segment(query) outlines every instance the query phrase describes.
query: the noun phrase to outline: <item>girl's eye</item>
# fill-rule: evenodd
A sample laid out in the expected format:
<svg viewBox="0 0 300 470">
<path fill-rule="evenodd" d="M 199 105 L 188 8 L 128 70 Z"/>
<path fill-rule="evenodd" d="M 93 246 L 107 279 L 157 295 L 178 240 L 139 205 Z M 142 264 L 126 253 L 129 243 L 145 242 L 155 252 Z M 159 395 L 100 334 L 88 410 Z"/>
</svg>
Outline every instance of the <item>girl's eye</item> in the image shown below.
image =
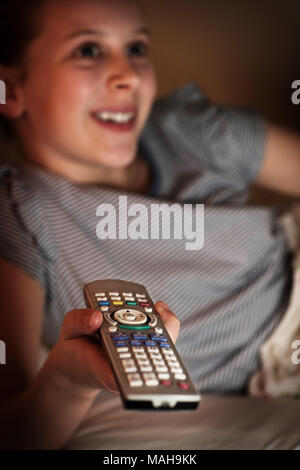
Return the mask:
<svg viewBox="0 0 300 470">
<path fill-rule="evenodd" d="M 76 51 L 75 56 L 77 58 L 91 59 L 96 58 L 99 56 L 100 50 L 99 46 L 95 43 L 87 43 L 83 45 Z"/>
<path fill-rule="evenodd" d="M 142 42 L 137 42 L 129 46 L 129 55 L 135 57 L 145 57 L 148 55 L 149 51 L 149 47 L 146 43 Z"/>
</svg>

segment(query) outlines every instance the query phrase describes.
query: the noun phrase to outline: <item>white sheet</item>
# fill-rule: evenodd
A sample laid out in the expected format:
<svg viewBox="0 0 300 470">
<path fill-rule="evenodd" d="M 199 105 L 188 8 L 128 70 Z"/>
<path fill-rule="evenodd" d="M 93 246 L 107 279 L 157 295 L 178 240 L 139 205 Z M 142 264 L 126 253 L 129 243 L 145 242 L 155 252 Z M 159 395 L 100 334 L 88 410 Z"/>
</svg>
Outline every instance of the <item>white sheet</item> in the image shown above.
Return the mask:
<svg viewBox="0 0 300 470">
<path fill-rule="evenodd" d="M 128 411 L 122 408 L 119 397 L 104 392 L 100 392 L 86 418 L 70 440 L 63 449 L 123 450 L 152 450 L 175 449 L 179 450 L 190 449 L 300 449 L 300 401 L 294 400 L 270 400 L 238 396 L 204 396 L 197 411 L 154 412 Z"/>
<path fill-rule="evenodd" d="M 120 398 L 105 391 L 101 391 L 94 402 L 85 419 L 69 441 L 63 448 L 77 450 L 142 450 L 229 449 L 300 449 L 300 400 L 278 399 L 271 400 L 258 398 L 238 396 L 225 396 L 209 395 L 203 396 L 197 411 L 152 412 L 130 411 L 123 409 Z M 40 366 L 47 357 L 48 350 L 41 346 Z"/>
</svg>

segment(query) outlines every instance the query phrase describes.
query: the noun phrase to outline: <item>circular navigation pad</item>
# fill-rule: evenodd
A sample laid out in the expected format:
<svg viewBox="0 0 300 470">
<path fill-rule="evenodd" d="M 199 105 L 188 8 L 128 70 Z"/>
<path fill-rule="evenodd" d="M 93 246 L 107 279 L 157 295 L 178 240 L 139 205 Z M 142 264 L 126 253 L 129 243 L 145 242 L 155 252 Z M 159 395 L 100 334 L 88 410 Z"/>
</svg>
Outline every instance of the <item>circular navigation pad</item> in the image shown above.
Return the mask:
<svg viewBox="0 0 300 470">
<path fill-rule="evenodd" d="M 115 320 L 120 323 L 126 325 L 141 325 L 146 323 L 147 321 L 147 317 L 144 313 L 137 310 L 129 309 L 123 309 L 115 311 L 113 315 Z"/>
</svg>

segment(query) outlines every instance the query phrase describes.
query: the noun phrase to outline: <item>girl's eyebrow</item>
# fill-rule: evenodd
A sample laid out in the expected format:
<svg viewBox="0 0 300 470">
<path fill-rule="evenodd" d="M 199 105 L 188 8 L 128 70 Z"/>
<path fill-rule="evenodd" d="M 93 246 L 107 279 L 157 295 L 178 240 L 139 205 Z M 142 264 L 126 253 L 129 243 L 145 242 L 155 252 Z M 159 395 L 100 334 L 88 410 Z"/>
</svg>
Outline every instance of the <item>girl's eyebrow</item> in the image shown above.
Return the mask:
<svg viewBox="0 0 300 470">
<path fill-rule="evenodd" d="M 90 34 L 94 35 L 98 35 L 107 36 L 108 34 L 107 32 L 100 30 L 94 30 L 87 29 L 83 30 L 80 30 L 67 35 L 68 36 L 64 37 L 64 41 L 68 41 L 77 37 Z M 145 27 L 142 27 L 132 33 L 134 34 L 144 34 L 150 36 L 151 34 L 150 30 Z"/>
</svg>

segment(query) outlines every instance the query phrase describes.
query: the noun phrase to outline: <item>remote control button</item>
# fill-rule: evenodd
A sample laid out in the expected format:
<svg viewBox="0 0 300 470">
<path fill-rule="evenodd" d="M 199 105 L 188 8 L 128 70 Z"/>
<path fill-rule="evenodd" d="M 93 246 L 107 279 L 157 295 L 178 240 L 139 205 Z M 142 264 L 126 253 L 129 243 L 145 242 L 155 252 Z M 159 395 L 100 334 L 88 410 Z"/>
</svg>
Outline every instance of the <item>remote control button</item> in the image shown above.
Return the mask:
<svg viewBox="0 0 300 470">
<path fill-rule="evenodd" d="M 142 346 L 142 343 L 138 341 L 131 341 L 130 344 L 132 346 Z"/>
<path fill-rule="evenodd" d="M 148 386 L 157 386 L 159 383 L 154 373 L 144 373 L 143 376 L 145 383 Z"/>
<path fill-rule="evenodd" d="M 132 336 L 134 340 L 148 340 L 148 336 L 147 334 L 139 333 L 133 333 Z"/>
<path fill-rule="evenodd" d="M 135 363 L 133 359 L 125 359 L 121 361 L 124 368 L 125 367 L 135 366 Z"/>
<path fill-rule="evenodd" d="M 136 294 L 136 297 L 139 298 L 146 298 L 146 295 L 144 294 Z"/>
<path fill-rule="evenodd" d="M 153 341 L 158 341 L 167 342 L 167 338 L 163 335 L 160 335 L 155 333 L 151 333 L 150 336 Z"/>
<path fill-rule="evenodd" d="M 153 311 L 153 309 L 149 307 L 150 308 L 146 308 L 144 309 L 146 313 L 152 313 Z"/>
<path fill-rule="evenodd" d="M 177 368 L 171 367 L 171 372 L 174 374 L 183 374 L 183 372 L 182 368 Z"/>
<path fill-rule="evenodd" d="M 129 340 L 129 336 L 127 334 L 123 333 L 115 333 L 111 334 L 111 339 L 112 337 L 113 341 L 120 340 Z"/>
<path fill-rule="evenodd" d="M 152 372 L 153 370 L 152 366 L 150 365 L 146 366 L 142 365 L 140 365 L 140 368 L 141 372 Z"/>
<path fill-rule="evenodd" d="M 169 367 L 174 368 L 182 369 L 181 368 L 181 367 L 179 363 L 180 362 L 175 361 L 177 362 L 169 361 L 167 360 Z"/>
<path fill-rule="evenodd" d="M 125 303 L 126 305 L 135 306 L 137 305 L 137 303 L 133 301 L 126 301 Z"/>
<path fill-rule="evenodd" d="M 130 314 L 126 314 L 126 320 L 131 321 L 135 321 L 136 318 L 135 315 Z"/>
<path fill-rule="evenodd" d="M 98 305 L 101 306 L 108 306 L 111 304 L 108 302 L 98 302 Z"/>
<path fill-rule="evenodd" d="M 106 293 L 95 293 L 95 297 L 105 297 L 106 295 Z"/>
<path fill-rule="evenodd" d="M 147 359 L 147 355 L 141 352 L 136 352 L 134 351 L 135 356 L 137 360 Z"/>
<path fill-rule="evenodd" d="M 123 291 L 122 295 L 125 297 L 128 297 L 126 296 L 131 297 L 132 297 L 132 293 L 124 293 Z"/>
<path fill-rule="evenodd" d="M 139 305 L 145 307 L 150 307 L 150 304 L 145 302 L 139 302 Z"/>
<path fill-rule="evenodd" d="M 129 353 L 119 353 L 119 358 L 122 359 L 127 359 L 132 357 L 131 354 L 132 353 L 127 352 Z"/>
<path fill-rule="evenodd" d="M 173 383 L 169 380 L 162 380 L 160 381 L 161 385 L 166 386 L 171 386 L 172 384 Z"/>
<path fill-rule="evenodd" d="M 143 385 L 143 382 L 139 374 L 128 374 L 127 377 L 129 384 L 132 387 L 138 387 Z"/>
<path fill-rule="evenodd" d="M 124 305 L 123 304 L 123 302 L 121 301 L 113 301 L 112 304 L 116 306 Z"/>
<path fill-rule="evenodd" d="M 119 297 L 120 294 L 117 292 L 109 292 L 110 297 L 111 296 L 115 296 Z"/>
<path fill-rule="evenodd" d="M 137 357 L 137 362 L 141 365 L 150 365 L 150 361 L 146 358 L 147 359 L 138 359 Z"/>
<path fill-rule="evenodd" d="M 157 344 L 153 341 L 145 341 L 145 346 L 151 347 L 155 347 L 156 345 Z"/>
<path fill-rule="evenodd" d="M 121 301 L 122 300 L 121 297 L 111 297 L 111 300 L 114 301 Z"/>
<path fill-rule="evenodd" d="M 155 366 L 156 373 L 157 372 L 168 372 L 168 368 L 164 366 Z"/>
<path fill-rule="evenodd" d="M 152 357 L 153 364 L 156 365 L 160 366 L 164 366 L 166 365 L 164 361 L 163 360 L 155 359 Z"/>
<path fill-rule="evenodd" d="M 107 312 L 109 309 L 109 307 L 105 306 L 101 306 L 103 307 L 100 307 L 101 312 Z"/>
<path fill-rule="evenodd" d="M 120 323 L 126 325 L 134 326 L 141 325 L 145 324 L 147 321 L 147 317 L 144 313 L 137 310 L 131 309 L 122 309 L 114 312 L 114 319 Z"/>
<path fill-rule="evenodd" d="M 176 380 L 184 380 L 186 379 L 186 375 L 184 374 L 177 374 L 174 376 Z"/>
<path fill-rule="evenodd" d="M 148 347 L 149 354 L 150 353 L 159 353 L 159 349 L 156 347 Z"/>
<path fill-rule="evenodd" d="M 134 347 L 131 349 L 135 352 L 140 353 L 145 353 L 145 349 L 142 347 Z"/>
<path fill-rule="evenodd" d="M 135 301 L 134 297 L 130 296 L 132 297 L 125 297 L 124 295 L 124 300 L 127 301 Z"/>
<path fill-rule="evenodd" d="M 162 380 L 168 380 L 170 378 L 170 374 L 166 373 L 159 373 L 158 376 L 159 379 Z"/>
<path fill-rule="evenodd" d="M 113 326 L 110 326 L 108 329 L 108 331 L 112 333 L 117 331 L 117 327 Z"/>
<path fill-rule="evenodd" d="M 182 389 L 185 390 L 189 389 L 190 386 L 189 385 L 187 382 L 178 382 L 178 386 Z"/>
<path fill-rule="evenodd" d="M 153 328 L 157 325 L 157 319 L 155 315 L 151 314 L 149 315 L 151 322 L 150 320 L 149 325 L 152 329 Z"/>
<path fill-rule="evenodd" d="M 162 350 L 165 356 L 168 357 L 175 356 L 174 352 L 173 351 L 173 350 L 164 349 Z"/>
<path fill-rule="evenodd" d="M 152 360 L 152 361 L 156 360 L 157 361 L 163 361 L 163 358 L 160 356 L 155 356 L 150 353 L 150 357 Z M 165 365 L 165 362 L 162 363 Z"/>
<path fill-rule="evenodd" d="M 155 328 L 155 333 L 160 334 L 163 332 L 162 328 L 158 327 Z"/>
<path fill-rule="evenodd" d="M 127 352 L 129 351 L 128 347 L 117 347 L 117 352 L 120 353 Z"/>
<path fill-rule="evenodd" d="M 174 355 L 167 356 L 169 355 L 165 355 L 166 359 L 169 363 L 178 363 L 178 361 L 175 355 L 173 356 Z"/>
<path fill-rule="evenodd" d="M 118 324 L 119 323 L 111 319 L 109 312 L 105 312 L 107 313 L 104 313 L 104 317 L 107 322 L 111 325 L 113 326 L 117 326 Z"/>
<path fill-rule="evenodd" d="M 100 301 L 107 301 L 108 300 L 107 297 L 98 297 L 95 299 L 99 302 Z"/>
<path fill-rule="evenodd" d="M 161 348 L 170 348 L 171 347 L 170 344 L 162 342 L 160 342 L 159 345 Z"/>
<path fill-rule="evenodd" d="M 115 341 L 114 343 L 115 347 L 119 348 L 120 347 L 126 347 L 126 343 L 121 341 Z"/>
<path fill-rule="evenodd" d="M 127 373 L 132 373 L 137 372 L 137 370 L 136 366 L 126 366 L 125 368 L 124 366 L 124 371 Z"/>
</svg>

